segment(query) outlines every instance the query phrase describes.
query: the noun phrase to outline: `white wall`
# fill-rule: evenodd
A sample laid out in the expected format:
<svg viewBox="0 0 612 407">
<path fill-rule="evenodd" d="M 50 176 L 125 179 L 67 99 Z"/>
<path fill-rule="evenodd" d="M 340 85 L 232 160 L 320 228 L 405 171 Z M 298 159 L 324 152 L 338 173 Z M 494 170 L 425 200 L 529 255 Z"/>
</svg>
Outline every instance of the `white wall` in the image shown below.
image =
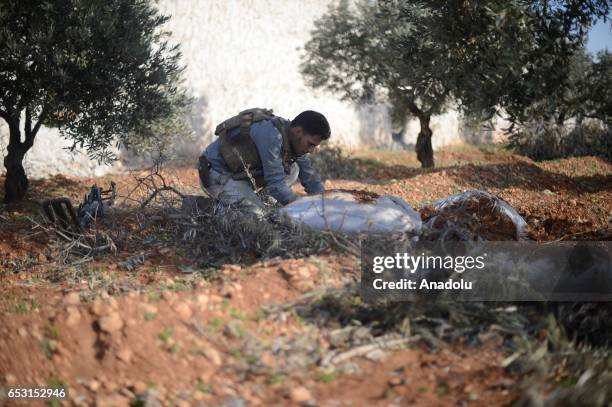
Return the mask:
<svg viewBox="0 0 612 407">
<path fill-rule="evenodd" d="M 253 107 L 272 107 L 275 113 L 289 119 L 306 109 L 318 110 L 327 116 L 332 128 L 332 142 L 348 146 L 389 144 L 391 131 L 387 110 L 384 106 L 360 107 L 340 100 L 333 95 L 322 92 L 314 92 L 306 87 L 298 71 L 302 46 L 307 40 L 314 21 L 326 11 L 329 0 L 160 0 L 159 5 L 161 12 L 172 16 L 166 27 L 173 33 L 173 39 L 181 45 L 184 57 L 186 84 L 195 101 L 191 122 L 197 136 L 195 145 L 183 146 L 180 150 L 188 156 L 195 157 L 212 139 L 212 129 L 219 122 L 243 109 Z M 84 153 L 73 156 L 61 149 L 69 144 L 59 139 L 55 131 L 42 129 L 33 148 L 26 157 L 26 168 L 30 176 L 41 176 L 58 173 L 81 175 L 98 175 L 110 169 L 91 162 Z M 456 113 L 452 112 L 432 120 L 435 147 L 459 141 L 459 119 Z M 414 144 L 419 124 L 414 122 L 409 127 L 405 142 Z M 5 153 L 6 129 L 0 129 L 0 146 Z"/>
</svg>

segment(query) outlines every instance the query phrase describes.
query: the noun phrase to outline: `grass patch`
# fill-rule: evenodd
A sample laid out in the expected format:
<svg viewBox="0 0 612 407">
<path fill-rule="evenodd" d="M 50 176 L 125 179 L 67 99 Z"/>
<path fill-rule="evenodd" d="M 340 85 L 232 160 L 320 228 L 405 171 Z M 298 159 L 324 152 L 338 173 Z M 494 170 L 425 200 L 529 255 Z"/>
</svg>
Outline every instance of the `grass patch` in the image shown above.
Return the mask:
<svg viewBox="0 0 612 407">
<path fill-rule="evenodd" d="M 259 322 L 264 320 L 267 316 L 267 312 L 265 310 L 261 309 L 260 309 L 256 311 L 252 318 L 255 322 Z"/>
<path fill-rule="evenodd" d="M 211 394 L 213 391 L 213 386 L 210 384 L 199 381 L 196 385 L 196 389 L 201 392 L 207 394 Z"/>
<path fill-rule="evenodd" d="M 217 317 L 215 317 L 211 319 L 208 324 L 213 331 L 218 331 L 222 328 L 223 324 L 223 320 Z"/>
<path fill-rule="evenodd" d="M 165 344 L 167 344 L 170 340 L 172 337 L 174 333 L 172 328 L 166 327 L 158 334 L 158 338 Z"/>
<path fill-rule="evenodd" d="M 35 298 L 31 298 L 18 300 L 16 304 L 12 307 L 8 309 L 8 313 L 25 313 L 30 312 L 36 309 L 40 308 L 40 305 Z"/>
<path fill-rule="evenodd" d="M 59 330 L 56 326 L 52 325 L 49 325 L 46 329 L 46 336 L 50 338 L 51 339 L 55 340 L 59 339 Z"/>
<path fill-rule="evenodd" d="M 276 373 L 269 377 L 268 382 L 268 383 L 272 385 L 281 383 L 285 380 L 285 376 L 279 373 Z"/>
<path fill-rule="evenodd" d="M 193 288 L 188 284 L 182 281 L 175 281 L 175 282 L 161 286 L 160 289 L 164 290 L 165 289 L 178 292 L 182 292 L 189 291 Z"/>
<path fill-rule="evenodd" d="M 41 343 L 42 350 L 47 359 L 51 360 L 55 351 L 56 348 L 53 342 L 49 338 L 45 337 L 42 338 Z"/>
<path fill-rule="evenodd" d="M 247 315 L 241 311 L 237 309 L 233 308 L 230 308 L 230 316 L 241 321 L 246 321 L 249 319 Z"/>
<path fill-rule="evenodd" d="M 338 375 L 335 371 L 329 371 L 327 372 L 319 372 L 317 375 L 317 380 L 323 383 L 330 383 L 337 379 Z"/>
</svg>

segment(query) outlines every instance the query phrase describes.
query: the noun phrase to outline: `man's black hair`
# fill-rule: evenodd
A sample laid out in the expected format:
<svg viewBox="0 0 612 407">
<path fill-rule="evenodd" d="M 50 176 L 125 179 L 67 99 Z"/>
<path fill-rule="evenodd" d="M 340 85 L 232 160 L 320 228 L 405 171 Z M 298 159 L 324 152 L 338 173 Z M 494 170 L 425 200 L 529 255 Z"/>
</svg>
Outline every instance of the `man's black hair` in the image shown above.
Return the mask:
<svg viewBox="0 0 612 407">
<path fill-rule="evenodd" d="M 320 136 L 322 140 L 327 140 L 330 136 L 331 133 L 329 123 L 323 114 L 315 111 L 308 110 L 301 113 L 291 121 L 291 127 L 296 127 L 300 126 L 308 134 Z"/>
</svg>

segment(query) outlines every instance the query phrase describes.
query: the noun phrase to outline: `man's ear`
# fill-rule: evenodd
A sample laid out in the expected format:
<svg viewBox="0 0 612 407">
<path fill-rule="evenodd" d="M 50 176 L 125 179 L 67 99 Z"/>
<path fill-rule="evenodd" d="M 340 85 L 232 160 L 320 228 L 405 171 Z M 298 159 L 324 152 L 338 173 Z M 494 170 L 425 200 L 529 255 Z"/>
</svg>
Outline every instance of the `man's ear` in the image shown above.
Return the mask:
<svg viewBox="0 0 612 407">
<path fill-rule="evenodd" d="M 303 133 L 303 129 L 301 126 L 298 126 L 291 128 L 290 136 L 291 135 L 290 139 L 292 143 L 297 143 L 303 137 L 304 131 Z"/>
<path fill-rule="evenodd" d="M 303 134 L 303 128 L 301 126 L 297 126 L 293 128 L 294 132 L 294 134 L 296 137 L 297 138 L 301 137 Z"/>
</svg>

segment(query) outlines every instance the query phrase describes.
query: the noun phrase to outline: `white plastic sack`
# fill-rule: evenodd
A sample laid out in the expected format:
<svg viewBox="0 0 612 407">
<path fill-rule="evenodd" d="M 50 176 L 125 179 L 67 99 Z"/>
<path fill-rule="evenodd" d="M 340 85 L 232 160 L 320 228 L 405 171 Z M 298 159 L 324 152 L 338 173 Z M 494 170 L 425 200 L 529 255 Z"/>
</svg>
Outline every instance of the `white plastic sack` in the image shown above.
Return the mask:
<svg viewBox="0 0 612 407">
<path fill-rule="evenodd" d="M 280 209 L 278 213 L 287 215 L 292 220 L 306 225 L 317 230 L 326 230 L 345 233 L 382 233 L 409 232 L 420 235 L 422 223 L 420 216 L 410 205 L 398 197 L 385 195 L 380 196 L 358 191 L 327 191 L 326 193 L 302 197 Z"/>
</svg>

